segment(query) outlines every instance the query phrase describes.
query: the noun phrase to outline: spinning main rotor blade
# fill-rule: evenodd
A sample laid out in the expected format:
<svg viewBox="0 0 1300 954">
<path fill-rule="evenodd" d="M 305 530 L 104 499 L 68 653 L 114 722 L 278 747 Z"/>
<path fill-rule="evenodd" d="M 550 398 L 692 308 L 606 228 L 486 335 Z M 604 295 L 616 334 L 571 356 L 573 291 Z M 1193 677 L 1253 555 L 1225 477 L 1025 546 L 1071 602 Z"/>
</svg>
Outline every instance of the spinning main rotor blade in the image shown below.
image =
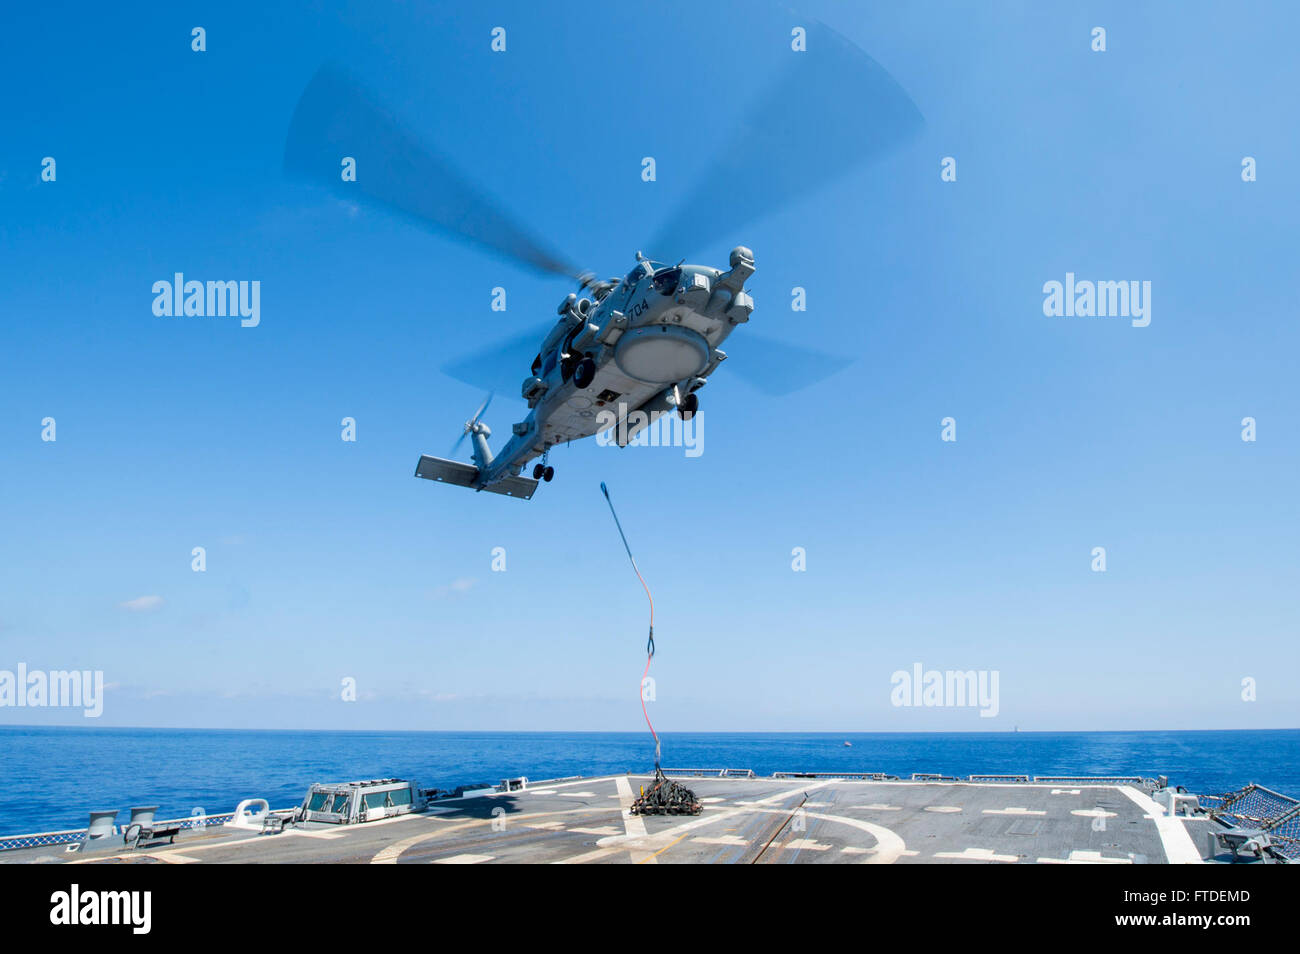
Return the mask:
<svg viewBox="0 0 1300 954">
<path fill-rule="evenodd" d="M 728 359 L 721 368 L 721 374 L 734 373 L 752 387 L 768 395 L 784 396 L 812 385 L 845 369 L 852 363 L 850 359 L 790 344 L 753 333 L 748 327 L 741 327 L 726 343 Z"/>
<path fill-rule="evenodd" d="M 646 249 L 649 256 L 672 262 L 725 239 L 727 245 L 743 243 L 742 228 L 760 216 L 822 186 L 901 145 L 922 127 L 924 120 L 913 101 L 883 67 L 853 43 L 829 27 L 814 21 L 807 24 L 806 51 L 786 53 L 787 63 L 748 108 L 716 158 L 697 181 Z"/>
<path fill-rule="evenodd" d="M 335 65 L 325 65 L 311 80 L 295 109 L 285 147 L 285 172 L 325 185 L 343 197 L 362 197 L 423 224 L 455 235 L 540 271 L 577 278 L 581 271 L 560 257 L 498 208 L 496 204 L 458 172 L 451 163 L 427 150 L 361 87 L 348 73 Z M 341 161 L 348 156 L 356 159 L 356 182 L 341 181 Z"/>
<path fill-rule="evenodd" d="M 540 345 L 554 326 L 550 322 L 443 365 L 440 369 L 450 377 L 476 387 L 513 394 L 517 394 Z"/>
</svg>

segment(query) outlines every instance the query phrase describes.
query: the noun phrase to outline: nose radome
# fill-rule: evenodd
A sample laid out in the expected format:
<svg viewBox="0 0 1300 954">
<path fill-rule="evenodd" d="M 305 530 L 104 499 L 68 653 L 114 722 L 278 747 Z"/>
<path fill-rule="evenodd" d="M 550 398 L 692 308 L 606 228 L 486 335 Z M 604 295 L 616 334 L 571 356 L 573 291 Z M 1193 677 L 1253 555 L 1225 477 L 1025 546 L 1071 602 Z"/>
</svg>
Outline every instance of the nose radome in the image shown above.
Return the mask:
<svg viewBox="0 0 1300 954">
<path fill-rule="evenodd" d="M 744 246 L 737 246 L 731 251 L 729 261 L 730 266 L 734 268 L 743 262 L 752 265 L 754 261 L 752 250 Z"/>
</svg>

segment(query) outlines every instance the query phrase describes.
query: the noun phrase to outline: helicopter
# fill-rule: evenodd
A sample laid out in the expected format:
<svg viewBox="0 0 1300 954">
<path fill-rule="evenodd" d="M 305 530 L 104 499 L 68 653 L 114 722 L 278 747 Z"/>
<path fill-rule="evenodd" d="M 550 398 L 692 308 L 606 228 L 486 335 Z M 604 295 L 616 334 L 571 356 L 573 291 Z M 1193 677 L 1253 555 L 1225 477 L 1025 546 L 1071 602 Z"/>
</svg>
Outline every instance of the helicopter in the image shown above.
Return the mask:
<svg viewBox="0 0 1300 954">
<path fill-rule="evenodd" d="M 699 411 L 699 391 L 728 357 L 719 347 L 755 310 L 746 282 L 756 273 L 753 251 L 743 244 L 731 248 L 728 268 L 655 260 L 638 251 L 626 277 L 598 280 L 593 271 L 577 269 L 498 208 L 450 162 L 424 146 L 345 69 L 328 63 L 312 78 L 295 107 L 285 147 L 285 172 L 367 201 L 539 271 L 577 280 L 578 292 L 568 294 L 557 308 L 558 320 L 508 348 L 510 362 L 537 348 L 519 387 L 530 413 L 513 425 L 509 441 L 494 455 L 489 443 L 492 432 L 483 418 L 493 398 L 493 390 L 465 424 L 452 454 L 469 438 L 472 463 L 423 454 L 414 472 L 417 477 L 527 500 L 556 474 L 548 456 L 553 447 L 610 430 L 623 447 L 665 413 L 689 420 Z M 922 123 L 919 111 L 891 76 L 862 50 L 825 25 L 814 22 L 805 29 L 819 56 L 794 59 L 759 96 L 723 149 L 649 247 L 651 251 L 695 247 L 719 228 L 737 229 L 761 211 L 839 177 L 906 140 Z M 766 342 L 767 359 L 750 363 L 756 385 L 772 393 L 786 393 L 840 370 L 848 360 L 786 342 Z M 853 89 L 861 117 L 846 109 L 845 122 L 822 124 L 797 172 L 761 160 L 781 157 L 808 135 L 804 125 L 810 105 L 842 96 Z M 364 172 L 340 183 L 340 157 L 350 157 Z M 474 361 L 443 367 L 454 378 L 474 379 L 460 370 Z M 499 367 L 505 360 L 499 348 L 478 361 Z"/>
<path fill-rule="evenodd" d="M 415 476 L 530 499 L 539 481 L 550 482 L 555 470 L 546 462 L 550 447 L 593 435 L 609 426 L 600 410 L 609 408 L 625 426 L 615 428 L 615 443 L 624 447 L 663 413 L 675 412 L 688 421 L 699 409 L 698 391 L 727 356 L 718 347 L 737 325 L 747 322 L 755 306 L 744 285 L 755 270 L 752 251 L 740 245 L 731 252 L 728 272 L 702 265 L 666 265 L 650 261 L 638 252 L 636 264 L 622 281 L 589 282 L 592 298 L 570 293 L 558 308 L 560 319 L 544 340 L 520 391 L 532 413 L 514 427 L 511 439 L 496 457 L 487 443 L 492 432 L 481 419 L 490 397 L 466 423 L 462 438 L 471 437 L 473 466 L 422 454 Z M 524 465 L 539 456 L 530 480 L 519 475 Z M 641 413 L 628 425 L 633 410 Z"/>
</svg>

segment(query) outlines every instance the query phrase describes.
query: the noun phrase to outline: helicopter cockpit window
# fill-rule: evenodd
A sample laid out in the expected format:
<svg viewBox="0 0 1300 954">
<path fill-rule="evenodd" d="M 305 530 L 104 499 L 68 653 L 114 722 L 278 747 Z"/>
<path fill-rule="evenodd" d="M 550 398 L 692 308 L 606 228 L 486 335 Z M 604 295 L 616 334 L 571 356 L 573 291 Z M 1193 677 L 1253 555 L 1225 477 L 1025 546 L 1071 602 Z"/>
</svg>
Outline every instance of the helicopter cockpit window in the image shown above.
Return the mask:
<svg viewBox="0 0 1300 954">
<path fill-rule="evenodd" d="M 665 296 L 673 294 L 679 282 L 681 275 L 681 269 L 677 267 L 661 269 L 653 274 L 653 284 L 655 289 Z"/>
<path fill-rule="evenodd" d="M 630 288 L 636 285 L 644 276 L 646 272 L 646 266 L 639 262 L 629 273 L 624 283 L 626 287 Z"/>
</svg>

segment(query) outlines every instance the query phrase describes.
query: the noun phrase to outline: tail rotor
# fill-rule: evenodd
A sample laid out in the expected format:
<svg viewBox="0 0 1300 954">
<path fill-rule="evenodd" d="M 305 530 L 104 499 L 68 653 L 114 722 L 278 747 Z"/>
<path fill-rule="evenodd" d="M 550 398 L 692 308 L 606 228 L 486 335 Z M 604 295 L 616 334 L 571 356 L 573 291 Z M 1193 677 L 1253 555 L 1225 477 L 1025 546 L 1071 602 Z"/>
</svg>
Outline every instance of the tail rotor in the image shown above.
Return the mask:
<svg viewBox="0 0 1300 954">
<path fill-rule="evenodd" d="M 491 434 L 486 424 L 480 424 L 480 419 L 490 405 L 494 394 L 490 392 L 471 418 L 465 422 L 463 430 L 460 436 L 453 445 L 450 452 L 453 457 L 464 442 L 466 437 L 473 433 L 478 432 L 483 433 L 485 437 Z"/>
</svg>

